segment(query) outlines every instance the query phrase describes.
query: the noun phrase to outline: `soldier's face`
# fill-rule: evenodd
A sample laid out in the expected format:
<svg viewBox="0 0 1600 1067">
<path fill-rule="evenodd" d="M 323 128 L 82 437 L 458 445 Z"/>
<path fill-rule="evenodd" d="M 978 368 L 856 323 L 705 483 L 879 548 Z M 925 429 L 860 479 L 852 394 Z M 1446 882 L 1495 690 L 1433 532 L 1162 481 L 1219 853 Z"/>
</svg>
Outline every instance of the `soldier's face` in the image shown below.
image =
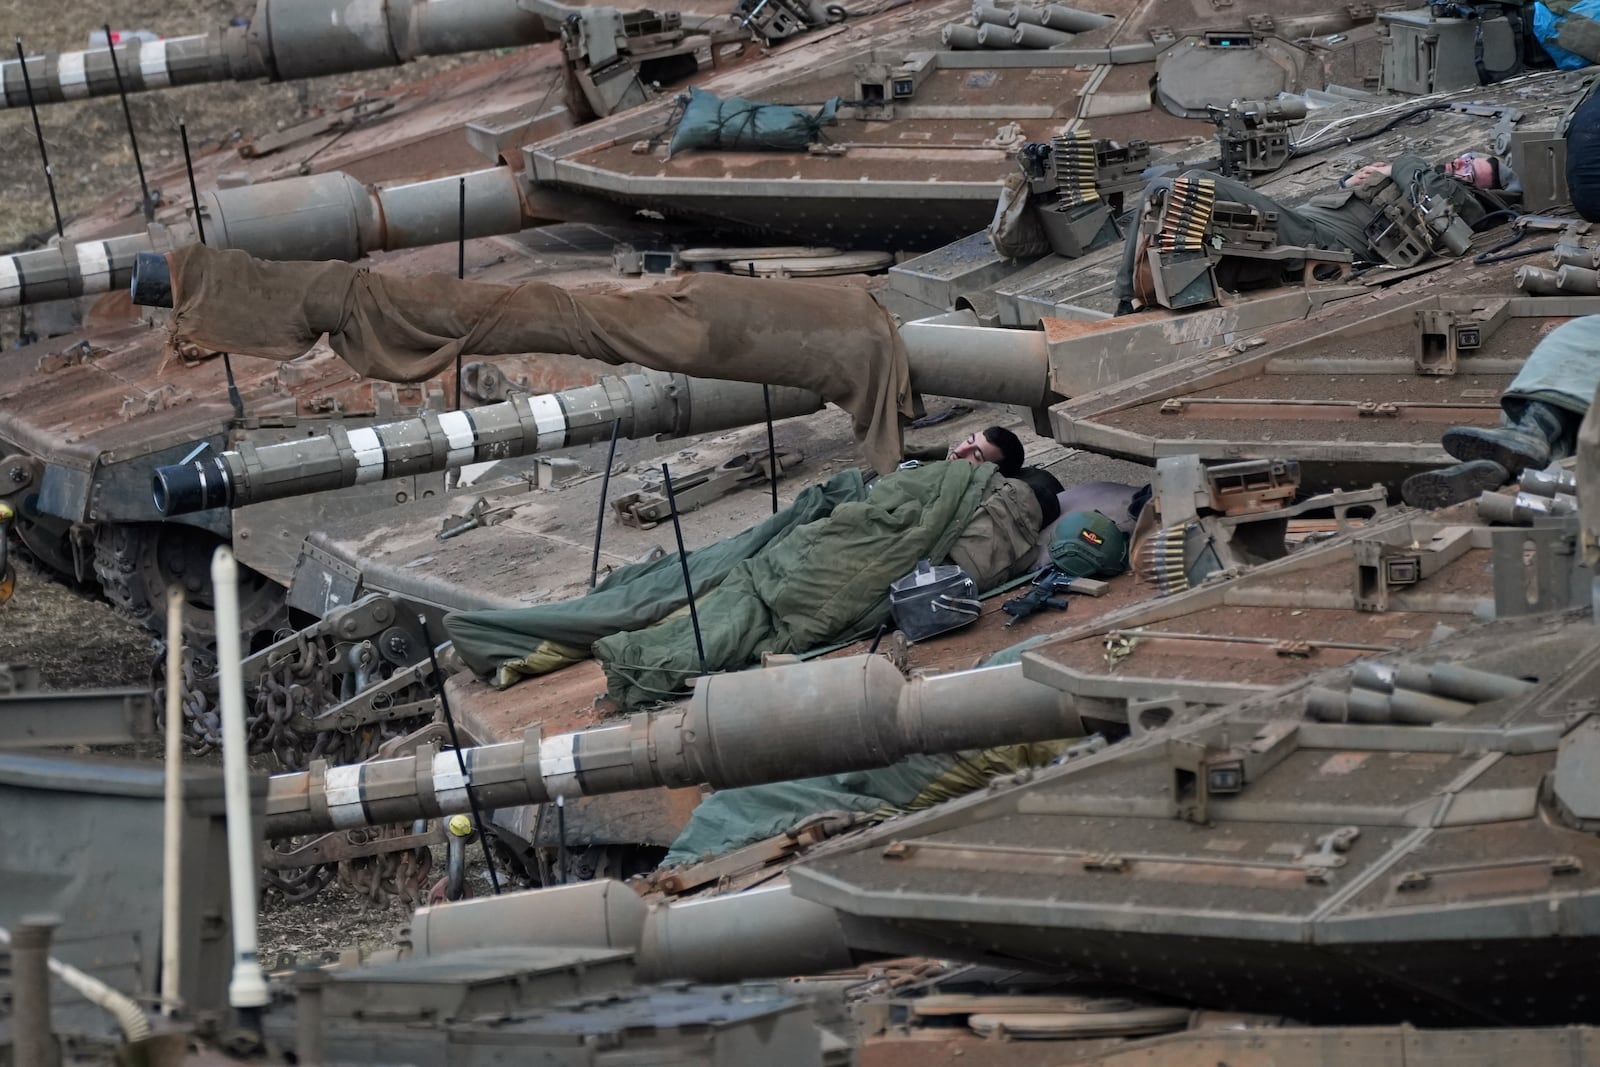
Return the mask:
<svg viewBox="0 0 1600 1067">
<path fill-rule="evenodd" d="M 951 460 L 963 460 L 976 466 L 983 463 L 998 463 L 1001 457 L 1001 451 L 983 432 L 975 432 L 951 448 L 947 458 Z"/>
<path fill-rule="evenodd" d="M 1451 176 L 1480 188 L 1493 188 L 1495 184 L 1494 166 L 1488 158 L 1480 156 L 1464 155 L 1453 160 L 1446 165 L 1446 170 Z"/>
</svg>

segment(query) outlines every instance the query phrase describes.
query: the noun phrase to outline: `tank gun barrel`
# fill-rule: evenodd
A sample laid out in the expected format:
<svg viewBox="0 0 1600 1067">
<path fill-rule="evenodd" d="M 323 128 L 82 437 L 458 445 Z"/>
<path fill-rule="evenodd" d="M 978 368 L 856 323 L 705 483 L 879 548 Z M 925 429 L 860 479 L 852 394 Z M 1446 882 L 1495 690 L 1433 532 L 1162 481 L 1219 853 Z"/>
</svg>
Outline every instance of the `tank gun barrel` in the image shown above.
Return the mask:
<svg viewBox="0 0 1600 1067">
<path fill-rule="evenodd" d="M 417 475 L 604 440 L 614 420 L 621 420 L 620 436 L 633 439 L 656 435 L 672 437 L 719 431 L 760 422 L 765 414 L 762 385 L 649 371 L 602 379 L 599 384 L 448 413 L 423 415 L 356 429 L 334 426 L 327 434 L 284 443 L 200 454 L 183 463 L 159 467 L 153 473 L 154 504 L 162 515 L 171 516 L 222 507 L 237 507 L 392 478 Z M 958 322 L 908 323 L 899 330 L 907 350 L 911 384 L 917 391 L 1038 408 L 1049 400 L 1048 344 L 1043 332 L 983 328 Z M 823 402 L 817 393 L 794 387 L 771 386 L 773 417 L 786 418 L 816 411 Z M 150 256 L 145 262 L 161 266 L 162 257 Z M 135 280 L 136 292 L 147 285 L 143 278 Z"/>
<path fill-rule="evenodd" d="M 787 882 L 698 900 L 691 906 L 653 907 L 623 882 L 604 879 L 419 908 L 413 918 L 410 937 L 413 953 L 420 957 L 536 939 L 541 946 L 609 947 L 632 950 L 640 980 L 738 981 L 750 978 L 824 973 L 860 963 L 836 910 L 793 895 Z M 882 954 L 869 948 L 860 951 L 869 957 Z"/>
<path fill-rule="evenodd" d="M 701 784 L 726 788 L 887 766 L 909 755 L 940 753 L 1077 736 L 1083 731 L 1069 694 L 1024 678 L 1017 664 L 906 679 L 884 657 L 861 655 L 699 678 L 690 701 L 662 711 L 639 714 L 611 725 L 541 739 L 535 727 L 519 740 L 464 750 L 469 779 L 480 808 L 497 809 L 572 797 Z M 263 830 L 269 838 L 436 817 L 468 810 L 468 799 L 455 754 L 428 745 L 409 756 L 334 767 L 317 762 L 307 771 L 271 777 Z"/>
<path fill-rule="evenodd" d="M 384 187 L 367 186 L 338 171 L 201 193 L 199 206 L 209 247 L 244 250 L 259 258 L 277 260 L 358 260 L 372 253 L 453 241 L 459 236 L 461 185 L 466 184 L 466 237 L 471 238 L 518 232 L 534 221 L 526 213 L 515 175 L 506 167 L 488 167 L 441 178 Z M 143 232 L 102 240 L 88 240 L 0 257 L 0 308 L 95 294 L 129 286 L 138 255 L 155 251 L 157 239 Z M 182 235 L 168 235 L 178 243 L 189 243 Z"/>
<path fill-rule="evenodd" d="M 244 444 L 239 450 L 203 455 L 187 462 L 157 468 L 153 476 L 154 504 L 163 515 L 178 515 L 219 507 L 233 507 L 393 478 L 437 471 L 609 439 L 612 421 L 621 420 L 620 435 L 629 439 L 661 435 L 672 437 L 723 430 L 757 421 L 764 412 L 762 386 L 651 371 L 602 379 L 598 384 L 459 411 L 426 415 L 363 428 L 334 427 L 327 435 L 260 447 Z M 812 413 L 822 407 L 822 397 L 803 389 L 776 387 L 769 390 L 775 419 Z"/>
<path fill-rule="evenodd" d="M 563 16 L 579 9 L 545 0 L 393 0 L 382 4 L 360 5 L 343 0 L 260 0 L 248 24 L 215 29 L 209 33 L 154 40 L 128 38 L 114 44 L 124 85 L 130 93 L 214 81 L 291 80 L 400 65 L 418 58 L 532 44 L 554 39 Z M 43 54 L 0 64 L 0 108 L 27 107 L 29 95 L 20 64 L 25 61 L 35 103 L 44 104 L 118 93 L 110 48 L 99 48 Z"/>
<path fill-rule="evenodd" d="M 163 516 L 251 504 L 442 470 L 603 440 L 616 420 L 625 436 L 705 434 L 761 422 L 764 412 L 762 385 L 773 387 L 773 411 L 779 419 L 811 412 L 829 397 L 863 422 L 886 417 L 873 406 L 883 396 L 900 414 L 910 390 L 1039 408 L 1050 398 L 1050 345 L 1043 330 L 984 330 L 965 321 L 908 323 L 897 331 L 870 296 L 794 283 L 726 279 L 665 298 L 657 290 L 570 297 L 548 285 L 523 291 L 436 278 L 426 286 L 397 279 L 394 300 L 412 309 L 425 336 L 452 336 L 490 300 L 497 330 L 462 333 L 461 356 L 560 351 L 620 364 L 619 353 L 659 371 L 607 379 L 594 386 L 445 414 L 430 414 L 352 430 L 337 426 L 319 437 L 199 456 L 154 471 L 154 504 Z M 229 264 L 236 293 L 188 307 L 187 327 L 214 344 L 262 298 L 262 313 L 294 323 L 281 345 L 261 354 L 286 354 L 349 315 L 343 301 L 321 302 L 319 294 L 348 268 L 325 264 L 255 264 L 237 253 L 185 252 L 191 276 Z M 168 258 L 141 255 L 133 284 L 135 301 L 172 303 L 173 285 Z M 797 334 L 826 330 L 854 355 L 846 372 L 825 361 L 794 363 Z M 668 317 L 675 326 L 643 347 L 615 340 L 643 317 Z M 872 439 L 868 456 L 881 471 L 899 462 L 898 437 L 892 429 Z M 393 357 L 381 370 L 424 378 L 440 370 L 433 352 L 418 361 Z M 356 367 L 379 366 L 359 339 L 340 351 Z M 282 281 L 291 295 L 258 296 L 264 277 Z M 837 311 L 835 322 L 821 323 L 796 307 Z M 767 304 L 794 305 L 751 317 L 740 309 Z M 898 374 L 908 386 L 890 398 L 883 386 Z M 240 291 L 240 270 L 259 272 Z M 244 341 L 259 345 L 259 332 Z"/>
</svg>

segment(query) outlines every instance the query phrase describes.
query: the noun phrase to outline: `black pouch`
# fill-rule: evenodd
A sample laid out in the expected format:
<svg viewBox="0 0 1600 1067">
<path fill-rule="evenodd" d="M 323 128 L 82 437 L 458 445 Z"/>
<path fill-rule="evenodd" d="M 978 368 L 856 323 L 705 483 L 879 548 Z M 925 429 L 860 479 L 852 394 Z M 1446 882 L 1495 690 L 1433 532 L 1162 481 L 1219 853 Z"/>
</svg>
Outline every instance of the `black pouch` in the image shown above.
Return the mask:
<svg viewBox="0 0 1600 1067">
<path fill-rule="evenodd" d="M 925 559 L 919 561 L 917 569 L 889 586 L 890 612 L 896 626 L 912 643 L 973 623 L 982 612 L 974 578 L 957 565 L 933 566 Z"/>
</svg>

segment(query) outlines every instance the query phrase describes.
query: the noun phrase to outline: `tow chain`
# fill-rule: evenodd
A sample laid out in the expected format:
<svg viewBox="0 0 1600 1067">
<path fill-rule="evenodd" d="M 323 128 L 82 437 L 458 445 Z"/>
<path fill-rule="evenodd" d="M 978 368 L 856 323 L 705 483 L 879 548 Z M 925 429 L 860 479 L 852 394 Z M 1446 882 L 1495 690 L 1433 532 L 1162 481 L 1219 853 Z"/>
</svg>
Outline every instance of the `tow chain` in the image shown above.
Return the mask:
<svg viewBox="0 0 1600 1067">
<path fill-rule="evenodd" d="M 425 676 L 426 636 L 396 625 L 397 607 L 386 598 L 372 595 L 301 631 L 281 635 L 269 647 L 246 658 L 244 665 L 247 731 L 252 755 L 270 755 L 283 770 L 302 770 L 312 758 L 336 764 L 358 763 L 370 758 L 386 740 L 402 736 L 431 719 L 437 709 Z M 191 755 L 205 756 L 222 747 L 216 663 L 207 650 L 184 646 L 181 705 L 184 711 L 186 744 Z M 165 678 L 155 679 L 156 706 L 165 708 Z"/>
<path fill-rule="evenodd" d="M 303 770 L 313 759 L 343 766 L 411 750 L 431 736 L 438 704 L 428 684 L 427 636 L 415 627 L 401 625 L 398 605 L 376 594 L 331 614 L 304 630 L 281 634 L 266 648 L 247 657 L 242 665 L 250 754 L 268 757 L 284 770 Z M 433 880 L 432 845 L 442 841 L 442 831 L 421 820 L 412 825 L 361 827 L 318 836 L 271 842 L 261 852 L 263 890 L 292 903 L 308 901 L 337 880 L 374 903 L 399 900 L 411 905 L 424 902 Z M 186 747 L 193 756 L 207 756 L 223 747 L 216 664 L 209 650 L 186 645 L 182 654 L 181 693 Z M 165 708 L 165 678 L 156 678 L 155 707 Z"/>
</svg>

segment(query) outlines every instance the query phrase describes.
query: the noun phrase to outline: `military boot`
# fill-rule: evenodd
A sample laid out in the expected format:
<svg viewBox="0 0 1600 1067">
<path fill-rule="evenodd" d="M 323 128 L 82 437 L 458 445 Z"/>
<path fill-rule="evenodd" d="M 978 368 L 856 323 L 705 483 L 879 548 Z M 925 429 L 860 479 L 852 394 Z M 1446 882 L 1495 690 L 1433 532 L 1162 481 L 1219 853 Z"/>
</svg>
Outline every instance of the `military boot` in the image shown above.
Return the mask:
<svg viewBox="0 0 1600 1067">
<path fill-rule="evenodd" d="M 1510 480 L 1510 474 L 1502 465 L 1491 460 L 1472 460 L 1414 475 L 1403 481 L 1400 494 L 1407 505 L 1426 509 L 1438 509 L 1478 497 L 1483 492 L 1498 489 Z"/>
<path fill-rule="evenodd" d="M 1566 435 L 1566 416 L 1560 409 L 1539 401 L 1528 401 L 1514 424 L 1493 429 L 1458 426 L 1446 430 L 1443 436 L 1443 449 L 1458 461 L 1490 460 L 1501 465 L 1513 478 L 1527 468 L 1542 469 L 1552 460 L 1552 449 L 1561 443 Z"/>
</svg>

